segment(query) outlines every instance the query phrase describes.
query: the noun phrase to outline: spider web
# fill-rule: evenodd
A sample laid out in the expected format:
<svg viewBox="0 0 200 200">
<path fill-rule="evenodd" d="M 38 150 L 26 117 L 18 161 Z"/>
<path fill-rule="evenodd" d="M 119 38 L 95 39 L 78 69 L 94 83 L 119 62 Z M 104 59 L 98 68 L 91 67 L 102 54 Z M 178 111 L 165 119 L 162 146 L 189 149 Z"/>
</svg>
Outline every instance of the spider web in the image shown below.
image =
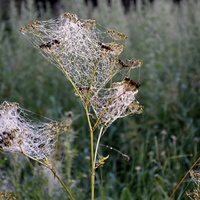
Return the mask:
<svg viewBox="0 0 200 200">
<path fill-rule="evenodd" d="M 30 24 L 26 27 L 21 29 L 21 31 L 42 54 L 46 58 L 66 74 L 68 75 L 77 88 L 88 87 L 98 88 L 104 86 L 115 74 L 118 68 L 117 56 L 123 51 L 124 45 L 112 41 L 106 44 L 102 43 L 105 33 L 97 29 L 95 22 L 91 20 L 80 21 L 75 15 L 66 13 L 58 17 L 47 21 L 37 21 L 32 24 Z"/>
<path fill-rule="evenodd" d="M 56 140 L 56 136 L 60 133 L 68 129 L 68 125 L 54 121 L 44 122 L 33 121 L 31 118 L 30 113 L 22 108 L 16 103 L 11 103 L 4 101 L 0 106 L 0 149 L 4 151 L 17 152 L 24 153 L 33 158 L 37 160 L 43 160 L 49 157 L 54 148 Z"/>
<path fill-rule="evenodd" d="M 123 34 L 111 29 L 100 30 L 96 25 L 95 20 L 80 20 L 75 14 L 65 13 L 58 17 L 47 21 L 37 21 L 24 27 L 20 30 L 42 54 L 47 59 L 63 72 L 73 85 L 78 96 L 80 96 L 84 105 L 87 101 L 94 111 L 100 124 L 103 124 L 106 128 L 114 121 L 119 118 L 136 113 L 141 113 L 143 108 L 135 98 L 136 94 L 138 93 L 139 85 L 130 79 L 125 79 L 119 83 L 112 83 L 112 79 L 117 73 L 126 74 L 124 72 L 128 70 L 128 74 L 133 69 L 141 66 L 142 62 L 141 60 L 131 59 L 126 59 L 125 62 L 118 58 L 118 57 L 124 48 L 124 41 L 127 37 Z"/>
</svg>

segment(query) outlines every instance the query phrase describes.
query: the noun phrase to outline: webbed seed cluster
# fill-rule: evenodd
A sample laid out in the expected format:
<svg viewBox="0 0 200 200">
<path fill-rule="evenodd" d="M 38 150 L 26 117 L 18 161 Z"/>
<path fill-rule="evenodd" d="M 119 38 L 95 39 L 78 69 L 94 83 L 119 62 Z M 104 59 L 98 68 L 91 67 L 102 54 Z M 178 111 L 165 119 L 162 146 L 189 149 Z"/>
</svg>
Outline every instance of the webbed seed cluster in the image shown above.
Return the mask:
<svg viewBox="0 0 200 200">
<path fill-rule="evenodd" d="M 0 150 L 6 151 L 24 153 L 33 158 L 39 160 L 45 159 L 50 156 L 55 144 L 56 140 L 56 135 L 61 132 L 68 130 L 68 125 L 63 123 L 55 122 L 42 122 L 34 121 L 29 118 L 28 111 L 23 110 L 17 103 L 11 103 L 4 101 L 0 106 Z"/>
<path fill-rule="evenodd" d="M 134 113 L 140 113 L 143 107 L 139 105 L 135 98 L 135 97 L 141 84 L 126 78 L 124 78 L 121 82 L 113 83 L 113 78 L 117 73 L 121 73 L 123 70 L 128 71 L 141 66 L 142 60 L 128 59 L 124 62 L 119 56 L 124 49 L 127 36 L 124 34 L 111 29 L 98 29 L 96 21 L 92 20 L 80 20 L 75 14 L 65 13 L 58 17 L 47 21 L 37 21 L 21 29 L 21 31 L 42 54 L 47 59 L 63 72 L 73 85 L 75 89 L 76 95 L 80 97 L 84 105 L 87 103 L 92 107 L 97 117 L 100 118 L 99 123 L 108 126 L 116 119 Z"/>
<path fill-rule="evenodd" d="M 128 78 L 125 79 L 125 80 L 121 82 L 113 83 L 112 87 L 107 89 L 101 89 L 92 101 L 92 105 L 98 116 L 102 115 L 100 123 L 107 127 L 113 123 L 117 118 L 121 118 L 134 113 L 139 114 L 143 111 L 143 106 L 141 106 L 135 97 L 137 95 L 140 84 L 135 82 Z"/>
</svg>

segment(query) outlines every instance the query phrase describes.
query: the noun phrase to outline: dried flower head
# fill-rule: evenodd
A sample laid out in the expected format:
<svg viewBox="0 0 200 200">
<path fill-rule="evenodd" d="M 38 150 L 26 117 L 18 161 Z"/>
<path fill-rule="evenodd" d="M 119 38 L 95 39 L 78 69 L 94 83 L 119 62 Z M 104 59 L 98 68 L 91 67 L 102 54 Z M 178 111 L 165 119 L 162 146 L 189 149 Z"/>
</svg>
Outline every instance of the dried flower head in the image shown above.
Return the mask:
<svg viewBox="0 0 200 200">
<path fill-rule="evenodd" d="M 55 145 L 56 139 L 57 134 L 68 129 L 68 125 L 52 121 L 48 123 L 42 122 L 33 121 L 27 113 L 31 113 L 26 110 L 22 109 L 17 103 L 11 103 L 4 101 L 0 106 L 0 149 L 4 151 L 24 153 L 33 158 L 39 160 L 47 159 L 50 155 Z"/>
</svg>

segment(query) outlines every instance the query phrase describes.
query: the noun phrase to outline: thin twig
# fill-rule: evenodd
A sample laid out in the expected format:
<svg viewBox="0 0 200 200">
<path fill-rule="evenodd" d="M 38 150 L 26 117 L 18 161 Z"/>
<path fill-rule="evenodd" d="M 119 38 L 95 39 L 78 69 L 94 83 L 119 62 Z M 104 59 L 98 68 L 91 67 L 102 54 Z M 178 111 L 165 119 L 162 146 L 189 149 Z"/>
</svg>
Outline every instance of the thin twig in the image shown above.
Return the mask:
<svg viewBox="0 0 200 200">
<path fill-rule="evenodd" d="M 175 188 L 170 196 L 168 200 L 171 200 L 175 193 L 186 178 L 190 172 L 196 165 L 200 160 L 200 156 L 193 164 L 184 176 Z"/>
</svg>

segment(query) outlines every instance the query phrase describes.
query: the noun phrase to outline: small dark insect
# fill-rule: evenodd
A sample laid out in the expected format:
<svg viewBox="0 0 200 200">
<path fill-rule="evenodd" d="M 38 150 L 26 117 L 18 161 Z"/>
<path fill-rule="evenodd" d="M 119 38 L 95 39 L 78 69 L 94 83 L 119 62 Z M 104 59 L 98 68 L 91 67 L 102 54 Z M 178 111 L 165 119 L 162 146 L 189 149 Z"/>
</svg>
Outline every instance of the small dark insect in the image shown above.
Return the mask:
<svg viewBox="0 0 200 200">
<path fill-rule="evenodd" d="M 77 89 L 81 92 L 84 92 L 89 91 L 90 87 L 80 87 Z"/>
<path fill-rule="evenodd" d="M 131 80 L 129 82 L 132 86 L 136 86 L 137 83 L 135 81 Z"/>
<path fill-rule="evenodd" d="M 114 50 L 110 47 L 100 42 L 97 43 L 101 46 L 101 48 L 109 51 L 113 51 Z"/>
<path fill-rule="evenodd" d="M 130 78 L 129 77 L 125 77 L 124 80 L 125 82 L 129 82 L 130 80 Z"/>
<path fill-rule="evenodd" d="M 45 49 L 49 48 L 50 49 L 51 48 L 51 44 L 48 42 L 49 43 L 39 45 L 39 46 L 41 49 Z"/>
<path fill-rule="evenodd" d="M 128 68 L 130 67 L 126 64 L 120 59 L 118 61 L 119 66 L 123 68 Z"/>
<path fill-rule="evenodd" d="M 141 83 L 140 82 L 136 83 L 136 82 L 132 80 L 131 79 L 129 83 L 133 86 L 135 86 L 138 90 L 141 85 Z"/>
<path fill-rule="evenodd" d="M 42 44 L 38 46 L 41 48 L 41 49 L 46 48 L 46 44 Z"/>
<path fill-rule="evenodd" d="M 51 48 L 52 44 L 51 42 L 47 42 L 46 44 L 46 48 Z"/>
<path fill-rule="evenodd" d="M 39 45 L 40 48 L 43 49 L 48 48 L 49 49 L 53 46 L 51 45 L 60 44 L 60 41 L 56 39 L 51 41 L 50 41 L 44 44 Z"/>
<path fill-rule="evenodd" d="M 5 135 L 7 135 L 9 133 L 5 131 L 4 130 L 2 134 Z"/>
<path fill-rule="evenodd" d="M 140 89 L 138 88 L 142 85 L 141 84 L 139 81 L 138 83 L 132 80 L 128 77 L 125 77 L 124 80 L 125 82 L 131 84 L 129 85 L 134 86 L 138 89 Z"/>
<path fill-rule="evenodd" d="M 56 44 L 60 44 L 60 41 L 59 41 L 55 39 L 54 41 Z"/>
<path fill-rule="evenodd" d="M 141 83 L 139 82 L 137 83 L 136 84 L 136 88 L 139 89 L 141 87 Z"/>
<path fill-rule="evenodd" d="M 38 148 L 42 148 L 46 145 L 43 143 L 39 145 L 38 144 Z"/>
</svg>

